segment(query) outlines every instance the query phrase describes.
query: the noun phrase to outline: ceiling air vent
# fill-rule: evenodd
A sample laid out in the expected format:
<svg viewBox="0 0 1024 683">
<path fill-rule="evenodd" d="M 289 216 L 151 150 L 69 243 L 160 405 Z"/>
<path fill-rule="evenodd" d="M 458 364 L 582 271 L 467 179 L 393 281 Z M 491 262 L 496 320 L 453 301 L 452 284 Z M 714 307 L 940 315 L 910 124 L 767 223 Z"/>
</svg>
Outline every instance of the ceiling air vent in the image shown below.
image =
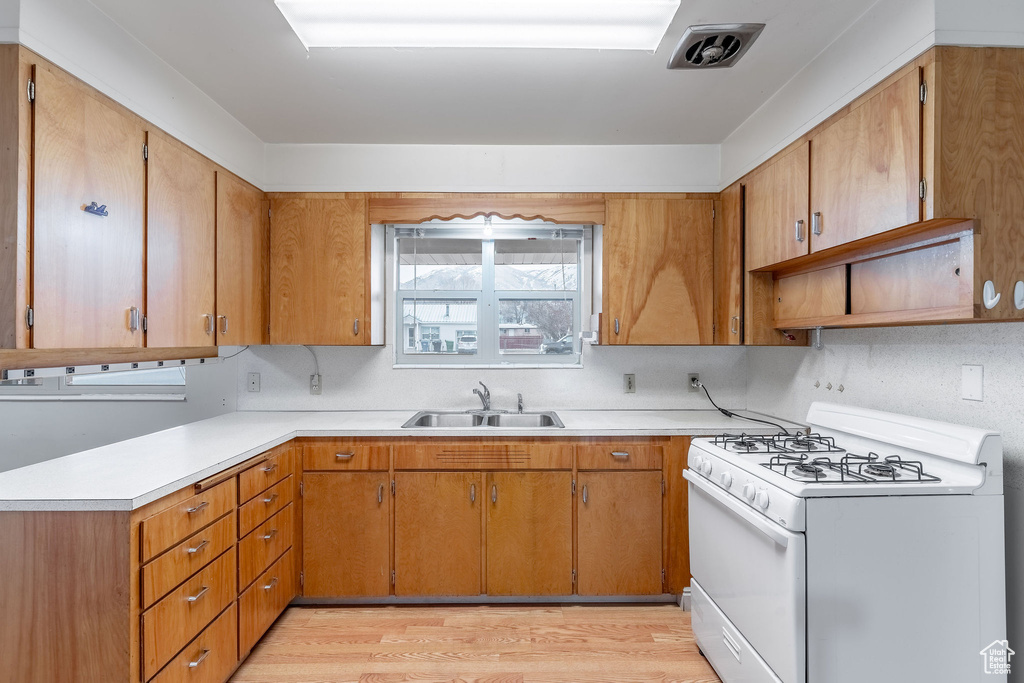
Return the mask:
<svg viewBox="0 0 1024 683">
<path fill-rule="evenodd" d="M 677 45 L 667 66 L 668 69 L 692 69 L 723 68 L 733 66 L 762 32 L 765 24 L 750 23 L 746 24 L 714 24 L 690 26 L 685 32 Z"/>
</svg>

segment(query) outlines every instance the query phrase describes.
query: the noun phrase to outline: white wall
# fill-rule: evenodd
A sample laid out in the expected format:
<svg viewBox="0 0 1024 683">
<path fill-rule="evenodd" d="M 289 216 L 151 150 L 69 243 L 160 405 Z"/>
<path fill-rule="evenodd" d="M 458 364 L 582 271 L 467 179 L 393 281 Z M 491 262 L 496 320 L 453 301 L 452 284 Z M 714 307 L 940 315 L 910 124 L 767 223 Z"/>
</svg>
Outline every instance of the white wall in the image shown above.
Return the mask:
<svg viewBox="0 0 1024 683">
<path fill-rule="evenodd" d="M 741 348 L 680 347 L 585 347 L 583 369 L 393 369 L 393 347 L 363 348 L 315 347 L 323 380 L 323 395 L 310 396 L 308 379 L 315 369 L 312 355 L 303 347 L 251 347 L 238 357 L 238 410 L 407 410 L 412 412 L 424 409 L 466 409 L 479 407 L 479 399 L 471 392 L 480 380 L 489 386 L 495 408 L 515 409 L 517 391 L 523 394 L 527 409 L 662 409 L 711 408 L 702 395 L 686 390 L 686 373 L 698 371 L 717 402 L 724 407 L 744 408 L 746 385 L 746 350 Z M 248 372 L 261 373 L 261 393 L 248 393 L 245 379 Z M 636 373 L 637 393 L 624 395 L 622 374 Z"/>
<path fill-rule="evenodd" d="M 310 145 L 275 144 L 267 146 L 267 191 L 499 191 L 506 192 L 545 191 L 586 192 L 616 191 L 623 192 L 718 192 L 720 151 L 717 145 L 516 146 L 480 145 Z"/>
<path fill-rule="evenodd" d="M 264 143 L 203 92 L 122 29 L 91 3 L 80 0 L 21 0 L 19 42 L 73 74 L 243 178 L 262 187 L 264 169 Z M 0 19 L 4 18 L 3 8 L 14 0 L 0 0 Z M 168 27 L 168 30 L 187 30 L 187 27 Z M 3 35 L 0 21 L 0 40 Z"/>
<path fill-rule="evenodd" d="M 18 31 L 20 12 L 20 0 L 0 0 L 0 43 L 14 43 L 18 42 Z"/>
<path fill-rule="evenodd" d="M 182 402 L 152 402 L 40 401 L 22 402 L 0 401 L 0 472 L 23 466 L 233 411 L 236 405 L 236 361 L 232 359 L 201 366 L 188 366 L 187 371 L 186 401 Z"/>
<path fill-rule="evenodd" d="M 790 419 L 802 421 L 811 402 L 819 400 L 856 405 L 996 430 L 1002 434 L 1004 444 L 1006 505 L 1009 642 L 1024 643 L 1024 399 L 1024 324 L 977 324 L 857 330 L 824 330 L 824 348 L 749 348 L 748 407 Z M 961 365 L 976 364 L 984 366 L 984 401 L 978 402 L 961 399 Z M 948 599 L 956 599 L 957 586 L 950 586 Z"/>
</svg>

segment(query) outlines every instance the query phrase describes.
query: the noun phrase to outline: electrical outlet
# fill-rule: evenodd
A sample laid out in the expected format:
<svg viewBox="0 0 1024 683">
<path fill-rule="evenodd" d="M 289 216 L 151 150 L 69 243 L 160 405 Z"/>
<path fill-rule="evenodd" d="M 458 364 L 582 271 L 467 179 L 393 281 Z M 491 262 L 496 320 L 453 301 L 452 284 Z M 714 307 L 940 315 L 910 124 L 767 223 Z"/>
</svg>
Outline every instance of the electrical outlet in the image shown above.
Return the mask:
<svg viewBox="0 0 1024 683">
<path fill-rule="evenodd" d="M 700 390 L 698 384 L 700 378 L 698 373 L 690 373 L 686 376 L 688 377 L 687 384 L 689 392 L 697 392 Z"/>
<path fill-rule="evenodd" d="M 260 392 L 260 374 L 255 372 L 251 372 L 247 374 L 248 392 Z"/>
<path fill-rule="evenodd" d="M 317 374 L 310 375 L 310 391 L 311 395 L 322 395 L 322 384 L 321 375 Z"/>
<path fill-rule="evenodd" d="M 624 393 L 636 393 L 636 385 L 635 374 L 623 374 L 623 389 Z"/>
</svg>

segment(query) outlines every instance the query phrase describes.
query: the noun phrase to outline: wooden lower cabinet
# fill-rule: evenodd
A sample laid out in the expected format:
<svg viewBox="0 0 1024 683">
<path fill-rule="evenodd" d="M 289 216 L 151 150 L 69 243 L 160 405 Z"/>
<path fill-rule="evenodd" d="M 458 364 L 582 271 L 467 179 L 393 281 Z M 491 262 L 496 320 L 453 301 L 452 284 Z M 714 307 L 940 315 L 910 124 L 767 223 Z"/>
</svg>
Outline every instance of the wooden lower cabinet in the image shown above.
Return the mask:
<svg viewBox="0 0 1024 683">
<path fill-rule="evenodd" d="M 238 597 L 239 613 L 238 643 L 239 653 L 243 657 L 248 654 L 267 630 L 298 593 L 297 578 L 291 549 L 289 550 L 269 568 L 247 589 Z"/>
<path fill-rule="evenodd" d="M 303 477 L 303 529 L 304 545 L 303 549 L 304 597 L 386 596 L 390 593 L 390 480 L 388 472 L 306 472 Z"/>
<path fill-rule="evenodd" d="M 486 474 L 486 594 L 491 595 L 568 595 L 572 593 L 572 472 L 491 472 Z"/>
<path fill-rule="evenodd" d="M 223 683 L 235 669 L 237 662 L 237 638 L 238 620 L 236 603 L 232 602 L 230 606 L 156 676 L 150 683 Z"/>
<path fill-rule="evenodd" d="M 398 472 L 395 476 L 395 595 L 402 596 L 474 596 L 482 594 L 481 554 L 482 550 L 481 515 L 483 500 L 483 478 L 480 472 Z"/>
<path fill-rule="evenodd" d="M 662 593 L 662 475 L 660 471 L 645 471 L 580 472 L 578 483 L 577 519 L 578 591 L 579 595 L 646 595 Z"/>
</svg>

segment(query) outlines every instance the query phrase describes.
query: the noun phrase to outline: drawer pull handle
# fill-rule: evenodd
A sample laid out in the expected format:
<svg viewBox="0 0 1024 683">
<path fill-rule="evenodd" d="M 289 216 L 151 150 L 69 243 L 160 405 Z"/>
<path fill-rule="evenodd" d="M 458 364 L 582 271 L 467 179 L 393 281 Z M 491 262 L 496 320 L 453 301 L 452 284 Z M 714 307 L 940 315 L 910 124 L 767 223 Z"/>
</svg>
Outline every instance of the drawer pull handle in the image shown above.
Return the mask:
<svg viewBox="0 0 1024 683">
<path fill-rule="evenodd" d="M 276 462 L 265 467 L 261 468 L 261 472 L 268 473 L 272 472 L 277 469 L 278 466 Z"/>
<path fill-rule="evenodd" d="M 731 325 L 730 330 L 733 335 L 739 334 L 739 316 L 734 316 L 730 318 Z"/>
<path fill-rule="evenodd" d="M 278 493 L 274 493 L 267 498 L 264 498 L 262 502 L 263 502 L 268 505 L 273 503 L 278 497 Z"/>
<path fill-rule="evenodd" d="M 196 668 L 202 664 L 204 660 L 208 657 L 211 652 L 212 651 L 208 649 L 204 649 L 200 655 L 196 660 L 191 661 L 188 665 L 189 668 Z"/>
<path fill-rule="evenodd" d="M 587 504 L 588 500 L 588 489 L 587 485 L 583 485 L 582 496 L 582 500 L 584 504 Z"/>
<path fill-rule="evenodd" d="M 795 238 L 797 242 L 802 242 L 805 240 L 804 231 L 804 220 L 800 219 L 795 222 Z"/>
<path fill-rule="evenodd" d="M 813 235 L 818 236 L 822 235 L 822 216 L 821 212 L 814 212 L 812 215 L 812 231 Z"/>
<path fill-rule="evenodd" d="M 353 328 L 353 332 L 354 336 L 358 336 L 359 334 L 359 319 L 355 319 L 354 321 Z"/>
<path fill-rule="evenodd" d="M 271 541 L 278 532 L 277 528 L 270 530 L 267 534 L 262 536 L 261 538 L 266 541 Z"/>
<path fill-rule="evenodd" d="M 194 514 L 199 512 L 206 508 L 210 504 L 206 501 L 202 501 L 199 505 L 188 509 L 185 511 L 189 514 Z"/>
<path fill-rule="evenodd" d="M 475 484 L 472 484 L 470 490 L 470 497 L 471 503 L 475 503 L 476 495 L 476 489 Z"/>
<path fill-rule="evenodd" d="M 340 460 L 345 460 L 353 458 L 355 454 L 354 452 L 350 452 L 346 453 L 337 453 L 335 457 Z"/>
<path fill-rule="evenodd" d="M 278 577 L 274 576 L 269 583 L 263 586 L 263 589 L 268 591 L 274 588 L 278 583 Z"/>
<path fill-rule="evenodd" d="M 378 489 L 377 498 L 378 504 L 381 504 L 383 501 L 384 483 L 380 484 Z"/>
<path fill-rule="evenodd" d="M 221 328 L 221 334 L 227 334 L 228 330 L 228 316 L 223 315 L 216 316 L 221 319 L 222 323 Z"/>
<path fill-rule="evenodd" d="M 190 603 L 195 603 L 200 599 L 208 592 L 209 588 L 208 586 L 203 586 L 202 588 L 196 595 L 187 597 L 186 601 Z"/>
<path fill-rule="evenodd" d="M 612 456 L 617 459 L 627 459 L 630 457 L 630 453 L 627 451 L 612 451 Z"/>
<path fill-rule="evenodd" d="M 187 554 L 194 554 L 199 552 L 203 550 L 209 543 L 209 539 L 205 539 L 200 543 L 194 547 L 187 548 Z"/>
<path fill-rule="evenodd" d="M 496 484 L 492 484 L 492 503 L 496 504 L 497 500 L 497 491 Z"/>
</svg>

